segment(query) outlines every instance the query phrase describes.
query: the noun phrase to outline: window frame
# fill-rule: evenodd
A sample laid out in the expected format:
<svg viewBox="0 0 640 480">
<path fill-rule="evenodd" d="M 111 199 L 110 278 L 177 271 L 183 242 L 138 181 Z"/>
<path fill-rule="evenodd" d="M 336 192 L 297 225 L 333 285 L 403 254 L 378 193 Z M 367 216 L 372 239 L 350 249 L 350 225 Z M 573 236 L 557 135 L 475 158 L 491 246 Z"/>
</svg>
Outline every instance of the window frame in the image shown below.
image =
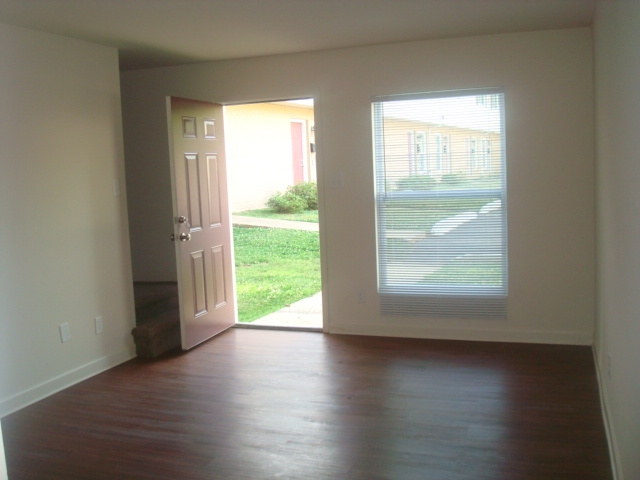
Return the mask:
<svg viewBox="0 0 640 480">
<path fill-rule="evenodd" d="M 504 88 L 490 88 L 488 89 L 471 89 L 401 95 L 376 96 L 372 98 L 372 108 L 375 179 L 376 226 L 377 241 L 376 246 L 378 277 L 378 290 L 383 314 L 433 315 L 442 316 L 506 318 L 506 306 L 508 291 L 507 185 L 506 180 L 507 175 L 505 125 Z M 472 189 L 393 191 L 388 189 L 385 175 L 384 144 L 384 136 L 381 119 L 382 114 L 378 105 L 388 102 L 405 100 L 473 96 L 492 95 L 492 102 L 484 107 L 500 110 L 500 147 L 501 180 L 499 188 L 488 189 L 484 188 Z M 445 294 L 438 286 L 408 284 L 394 285 L 389 282 L 388 266 L 382 261 L 380 251 L 385 248 L 384 242 L 388 241 L 384 233 L 386 222 L 384 204 L 391 200 L 419 200 L 433 198 L 470 198 L 488 196 L 497 197 L 501 200 L 502 268 L 502 285 L 492 286 L 447 286 Z M 476 155 L 479 141 L 475 137 L 476 143 Z M 502 101 L 497 100 L 499 94 Z M 477 173 L 475 169 L 470 173 Z"/>
</svg>

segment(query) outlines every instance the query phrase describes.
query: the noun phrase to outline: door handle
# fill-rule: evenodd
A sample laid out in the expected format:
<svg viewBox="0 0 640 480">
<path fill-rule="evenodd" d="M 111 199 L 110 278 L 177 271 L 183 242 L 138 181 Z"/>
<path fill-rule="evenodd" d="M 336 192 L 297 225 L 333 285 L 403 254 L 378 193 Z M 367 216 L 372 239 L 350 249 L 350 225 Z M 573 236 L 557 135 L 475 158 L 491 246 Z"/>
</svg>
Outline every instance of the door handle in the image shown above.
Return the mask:
<svg viewBox="0 0 640 480">
<path fill-rule="evenodd" d="M 173 241 L 171 242 L 175 241 L 175 234 L 172 233 L 170 236 L 170 241 Z"/>
<path fill-rule="evenodd" d="M 181 233 L 179 236 L 179 240 L 183 242 L 188 241 L 191 239 L 191 234 L 185 233 Z"/>
<path fill-rule="evenodd" d="M 182 215 L 177 218 L 177 222 L 186 226 L 188 230 L 189 228 L 190 230 L 190 225 L 189 220 L 186 216 Z"/>
</svg>

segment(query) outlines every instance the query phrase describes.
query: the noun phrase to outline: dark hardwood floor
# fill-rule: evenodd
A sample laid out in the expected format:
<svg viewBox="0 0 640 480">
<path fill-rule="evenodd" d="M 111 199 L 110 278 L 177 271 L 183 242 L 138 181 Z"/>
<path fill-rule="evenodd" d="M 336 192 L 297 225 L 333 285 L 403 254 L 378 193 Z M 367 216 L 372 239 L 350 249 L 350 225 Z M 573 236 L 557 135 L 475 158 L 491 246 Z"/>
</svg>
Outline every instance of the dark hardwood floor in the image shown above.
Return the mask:
<svg viewBox="0 0 640 480">
<path fill-rule="evenodd" d="M 405 479 L 435 480 L 528 479 L 612 479 L 591 348 L 583 347 L 439 341 L 327 335 L 317 333 L 233 329 L 189 352 L 170 354 L 151 361 L 133 360 L 1 419 L 10 479 Z"/>
</svg>

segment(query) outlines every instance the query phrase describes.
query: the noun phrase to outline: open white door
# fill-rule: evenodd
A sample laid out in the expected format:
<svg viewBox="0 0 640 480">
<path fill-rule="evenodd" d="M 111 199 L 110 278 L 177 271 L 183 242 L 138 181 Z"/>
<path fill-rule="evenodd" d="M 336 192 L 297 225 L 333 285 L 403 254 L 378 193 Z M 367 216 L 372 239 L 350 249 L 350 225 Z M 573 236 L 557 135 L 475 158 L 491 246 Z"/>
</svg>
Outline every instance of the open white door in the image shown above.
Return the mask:
<svg viewBox="0 0 640 480">
<path fill-rule="evenodd" d="M 228 200 L 222 105 L 170 97 L 172 182 L 174 202 L 174 234 L 178 273 L 182 349 L 189 349 L 234 325 L 236 314 L 233 272 L 232 229 Z"/>
<path fill-rule="evenodd" d="M 0 427 L 0 480 L 7 480 L 8 478 L 6 463 L 5 453 L 3 444 L 2 433 L 1 424 Z"/>
</svg>

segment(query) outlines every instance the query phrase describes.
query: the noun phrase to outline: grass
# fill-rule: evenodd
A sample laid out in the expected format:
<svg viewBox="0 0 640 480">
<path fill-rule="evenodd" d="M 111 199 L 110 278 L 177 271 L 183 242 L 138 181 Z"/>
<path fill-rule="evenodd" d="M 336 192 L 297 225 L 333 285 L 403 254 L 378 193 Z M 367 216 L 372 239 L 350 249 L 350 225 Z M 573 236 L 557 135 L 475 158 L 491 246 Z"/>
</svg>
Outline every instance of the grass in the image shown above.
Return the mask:
<svg viewBox="0 0 640 480">
<path fill-rule="evenodd" d="M 297 301 L 313 295 L 321 290 L 320 270 L 319 238 L 317 232 L 279 229 L 235 226 L 233 227 L 239 321 L 244 323 L 253 321 Z"/>
<path fill-rule="evenodd" d="M 449 181 L 444 180 L 447 175 L 444 175 L 442 181 L 436 181 L 431 189 L 444 191 L 449 190 L 472 189 L 491 189 L 498 188 L 502 183 L 502 178 L 501 174 L 493 174 L 474 177 L 470 177 L 463 174 L 449 174 L 449 178 L 454 177 Z M 420 178 L 422 175 L 417 175 L 413 177 L 404 177 L 404 179 L 395 180 L 396 188 L 398 190 L 402 190 L 407 188 L 400 188 L 398 181 L 402 182 L 407 180 L 407 178 Z M 393 191 L 393 179 L 389 186 Z"/>
<path fill-rule="evenodd" d="M 467 256 L 458 258 L 437 270 L 423 279 L 422 284 L 434 284 L 467 285 L 475 286 L 482 285 L 502 285 L 503 279 L 501 258 L 497 257 L 492 258 L 486 257 Z"/>
<path fill-rule="evenodd" d="M 388 201 L 385 206 L 387 212 L 386 219 L 386 230 L 419 230 L 427 232 L 439 221 L 462 212 L 477 211 L 483 206 L 499 198 L 489 196 L 475 198 L 449 198 L 413 200 L 396 199 Z"/>
<path fill-rule="evenodd" d="M 299 213 L 286 214 L 280 213 L 268 208 L 261 209 L 249 210 L 232 214 L 239 216 L 245 216 L 263 218 L 269 218 L 293 221 L 300 221 L 318 223 L 318 210 L 306 210 Z"/>
</svg>

